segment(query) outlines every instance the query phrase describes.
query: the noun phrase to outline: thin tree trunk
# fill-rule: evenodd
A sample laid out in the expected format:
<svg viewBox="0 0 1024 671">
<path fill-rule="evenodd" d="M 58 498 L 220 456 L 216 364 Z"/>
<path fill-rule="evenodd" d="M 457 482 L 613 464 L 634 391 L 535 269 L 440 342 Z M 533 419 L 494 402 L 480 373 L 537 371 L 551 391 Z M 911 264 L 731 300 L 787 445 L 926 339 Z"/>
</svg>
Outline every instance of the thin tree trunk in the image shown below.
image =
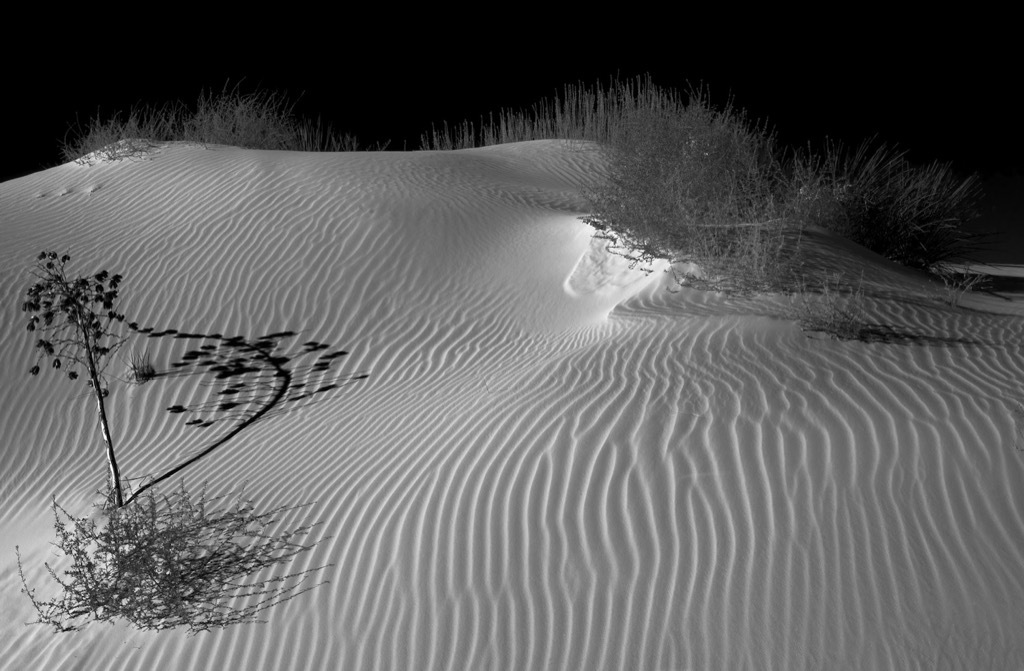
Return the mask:
<svg viewBox="0 0 1024 671">
<path fill-rule="evenodd" d="M 118 466 L 117 465 L 103 399 L 103 390 L 101 386 L 93 354 L 91 342 L 87 335 L 87 358 L 90 378 L 97 403 L 97 409 L 100 428 L 105 445 L 111 483 L 115 496 L 115 504 L 119 508 L 124 505 Z"/>
</svg>

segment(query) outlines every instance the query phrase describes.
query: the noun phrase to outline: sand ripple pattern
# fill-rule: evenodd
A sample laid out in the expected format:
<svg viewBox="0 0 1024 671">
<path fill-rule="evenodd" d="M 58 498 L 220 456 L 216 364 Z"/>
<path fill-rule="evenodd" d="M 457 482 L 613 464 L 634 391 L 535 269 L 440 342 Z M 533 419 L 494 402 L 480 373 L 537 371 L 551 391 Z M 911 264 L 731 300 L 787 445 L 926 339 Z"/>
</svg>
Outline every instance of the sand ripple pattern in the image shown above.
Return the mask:
<svg viewBox="0 0 1024 671">
<path fill-rule="evenodd" d="M 1011 668 L 1024 664 L 1019 625 L 1024 614 L 1024 483 L 1014 402 L 1024 397 L 1020 317 L 952 309 L 928 300 L 917 285 L 902 304 L 879 290 L 867 299 L 868 318 L 905 336 L 882 343 L 808 339 L 774 302 L 665 290 L 662 276 L 597 292 L 602 266 L 584 225 L 579 188 L 601 170 L 593 152 L 549 141 L 468 151 L 315 155 L 171 145 L 138 162 L 60 167 L 0 185 L 0 287 L 8 298 L 22 292 L 28 263 L 38 249 L 70 247 L 75 262 L 123 272 L 127 311 L 157 331 L 251 337 L 291 330 L 280 346 L 300 366 L 299 343 L 312 340 L 350 351 L 337 372 L 370 376 L 264 419 L 184 473 L 189 482 L 227 493 L 241 484 L 265 507 L 316 500 L 304 519 L 282 520 L 282 528 L 321 519 L 328 538 L 293 570 L 329 563 L 326 585 L 267 613 L 269 623 L 187 638 L 179 632 L 139 633 L 119 625 L 62 637 L 20 625 L 31 617 L 14 572 L 13 544 L 20 544 L 38 584 L 49 549 L 48 496 L 84 511 L 103 478 L 102 461 L 84 391 L 53 376 L 24 377 L 32 344 L 18 327 L 0 331 L 4 444 L 0 448 L 0 668 L 395 669 Z M 155 471 L 191 454 L 211 438 L 164 410 L 169 404 L 200 405 L 213 393 L 193 375 L 166 375 L 142 387 L 115 386 L 110 400 L 126 475 Z M 198 342 L 168 334 L 135 340 L 163 371 Z M 14 300 L 0 306 L 4 325 L 21 323 Z"/>
</svg>

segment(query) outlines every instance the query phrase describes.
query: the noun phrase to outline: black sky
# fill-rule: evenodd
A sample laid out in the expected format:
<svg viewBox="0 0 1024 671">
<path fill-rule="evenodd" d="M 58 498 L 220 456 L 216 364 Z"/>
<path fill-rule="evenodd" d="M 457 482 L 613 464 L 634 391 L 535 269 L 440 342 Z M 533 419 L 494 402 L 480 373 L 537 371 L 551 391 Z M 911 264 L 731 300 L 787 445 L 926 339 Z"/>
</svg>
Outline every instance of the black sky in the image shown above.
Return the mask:
<svg viewBox="0 0 1024 671">
<path fill-rule="evenodd" d="M 949 18 L 943 26 L 879 26 L 842 20 L 817 33 L 792 22 L 760 26 L 754 20 L 741 31 L 725 23 L 717 33 L 697 23 L 644 32 L 612 22 L 593 29 L 556 17 L 533 21 L 504 21 L 499 29 L 482 17 L 473 29 L 451 23 L 448 17 L 431 17 L 396 28 L 380 21 L 384 14 L 340 25 L 337 17 L 306 17 L 295 34 L 268 16 L 260 29 L 198 25 L 155 26 L 130 37 L 78 46 L 4 47 L 9 98 L 4 111 L 9 143 L 0 160 L 0 182 L 58 164 L 60 142 L 70 124 L 137 104 L 195 100 L 201 89 L 221 89 L 228 80 L 289 93 L 302 116 L 321 117 L 369 145 L 390 140 L 390 149 L 418 149 L 418 138 L 434 123 L 472 119 L 504 107 L 526 107 L 574 82 L 588 83 L 649 73 L 656 84 L 674 88 L 703 83 L 720 104 L 730 96 L 753 117 L 770 122 L 784 143 L 799 145 L 829 136 L 852 144 L 872 135 L 907 150 L 914 161 L 951 161 L 961 172 L 1024 171 L 1024 140 L 1015 103 L 1021 62 L 1010 41 L 998 37 L 1000 18 L 991 17 L 992 30 Z M 57 54 L 57 61 L 40 58 L 33 48 Z M 655 16 L 647 22 L 669 21 Z"/>
</svg>

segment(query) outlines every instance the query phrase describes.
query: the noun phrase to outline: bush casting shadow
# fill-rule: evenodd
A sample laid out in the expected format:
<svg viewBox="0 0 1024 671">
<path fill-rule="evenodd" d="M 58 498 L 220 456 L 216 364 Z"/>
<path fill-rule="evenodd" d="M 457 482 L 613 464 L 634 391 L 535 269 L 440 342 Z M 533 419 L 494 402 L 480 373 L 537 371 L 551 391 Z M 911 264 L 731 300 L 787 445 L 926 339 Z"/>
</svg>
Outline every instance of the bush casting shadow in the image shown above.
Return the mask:
<svg viewBox="0 0 1024 671">
<path fill-rule="evenodd" d="M 190 635 L 236 624 L 257 622 L 257 614 L 323 584 L 303 585 L 321 566 L 263 579 L 250 579 L 263 570 L 289 563 L 297 555 L 311 550 L 319 541 L 306 545 L 298 541 L 316 525 L 303 526 L 276 535 L 267 532 L 281 515 L 307 506 L 283 506 L 264 513 L 256 513 L 251 502 L 238 496 L 230 507 L 214 512 L 209 505 L 219 499 L 207 499 L 205 489 L 193 499 L 183 485 L 172 494 L 157 496 L 151 491 L 134 505 L 116 506 L 108 496 L 107 503 L 98 505 L 100 522 L 89 518 L 76 519 L 53 500 L 55 527 L 58 539 L 56 546 L 71 562 L 63 580 L 48 563 L 45 569 L 64 591 L 60 597 L 41 601 L 27 584 L 18 550 L 18 569 L 25 593 L 38 613 L 36 623 L 53 627 L 56 632 L 78 631 L 90 621 L 124 620 L 139 629 L 157 630 L 186 626 Z"/>
<path fill-rule="evenodd" d="M 63 632 L 79 629 L 89 619 L 103 621 L 120 617 L 141 628 L 156 630 L 186 625 L 191 633 L 255 620 L 257 613 L 312 588 L 299 589 L 299 585 L 315 568 L 248 582 L 249 578 L 315 547 L 294 540 L 311 529 L 310 525 L 277 535 L 266 533 L 279 515 L 305 506 L 283 506 L 266 513 L 256 513 L 252 503 L 238 498 L 233 509 L 215 513 L 208 510 L 205 490 L 193 501 L 183 483 L 176 493 L 158 497 L 152 488 L 213 451 L 282 404 L 314 396 L 340 386 L 340 379 L 309 389 L 309 381 L 326 373 L 334 360 L 347 354 L 315 341 L 305 342 L 300 353 L 289 358 L 274 352 L 282 339 L 296 334 L 286 331 L 253 339 L 141 329 L 132 321 L 125 328 L 152 337 L 173 334 L 178 338 L 216 339 L 220 345 L 207 344 L 186 354 L 176 367 L 211 375 L 221 398 L 210 407 L 171 406 L 171 412 L 202 412 L 214 416 L 194 423 L 203 427 L 225 418 L 237 422 L 227 433 L 195 455 L 145 484 L 125 500 L 106 411 L 105 369 L 113 353 L 132 335 L 123 330 L 124 315 L 116 311 L 121 276 L 104 270 L 90 276 L 75 276 L 66 271 L 70 255 L 46 251 L 39 254 L 21 307 L 28 315 L 26 330 L 38 334 L 36 363 L 28 372 L 38 375 L 42 359 L 49 359 L 51 368 L 76 381 L 82 367 L 94 399 L 109 469 L 108 493 L 98 519 L 76 519 L 53 500 L 57 545 L 73 562 L 63 581 L 48 564 L 46 569 L 63 589 L 62 597 L 45 602 L 27 586 L 18 549 L 19 576 L 41 622 Z M 136 355 L 129 360 L 129 382 L 141 383 L 160 376 L 147 354 Z M 291 358 L 319 353 L 300 383 L 296 383 Z M 347 381 L 368 377 L 348 376 Z"/>
</svg>

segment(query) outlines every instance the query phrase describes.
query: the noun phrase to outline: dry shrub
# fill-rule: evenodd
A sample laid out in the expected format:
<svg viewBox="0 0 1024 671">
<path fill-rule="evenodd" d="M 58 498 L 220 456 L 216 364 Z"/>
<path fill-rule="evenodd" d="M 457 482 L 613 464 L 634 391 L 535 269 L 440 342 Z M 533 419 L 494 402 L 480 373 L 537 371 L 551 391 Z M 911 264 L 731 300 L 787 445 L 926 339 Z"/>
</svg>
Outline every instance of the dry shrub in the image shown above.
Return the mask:
<svg viewBox="0 0 1024 671">
<path fill-rule="evenodd" d="M 766 291 L 781 287 L 789 281 L 788 258 L 782 252 L 787 229 L 782 166 L 777 160 L 773 136 L 762 127 L 749 123 L 744 114 L 727 106 L 724 110 L 715 110 L 704 92 L 692 92 L 689 105 L 675 109 L 638 109 L 625 116 L 605 148 L 611 170 L 608 179 L 589 192 L 593 212 L 583 219 L 601 234 L 611 233 L 620 238 L 635 258 L 646 261 L 659 257 L 700 269 L 680 279 L 705 288 L 739 291 Z"/>
<path fill-rule="evenodd" d="M 76 518 L 54 501 L 53 506 L 58 549 L 72 562 L 61 577 L 46 563 L 47 571 L 63 592 L 51 600 L 41 600 L 26 583 L 19 551 L 18 566 L 24 590 L 36 610 L 39 624 L 49 625 L 59 632 L 79 630 L 90 621 L 110 621 L 119 617 L 140 629 L 159 630 L 185 626 L 190 634 L 242 623 L 256 622 L 258 613 L 316 587 L 302 583 L 322 566 L 264 578 L 266 569 L 288 565 L 296 555 L 309 551 L 317 544 L 302 544 L 298 539 L 310 532 L 312 524 L 281 533 L 269 533 L 279 516 L 306 506 L 282 506 L 265 513 L 257 513 L 251 502 L 236 496 L 232 507 L 214 511 L 210 505 L 219 499 L 206 499 L 205 490 L 193 498 L 182 485 L 178 491 L 157 497 L 152 490 L 138 501 L 119 508 L 114 506 L 110 496 L 93 518 Z"/>
</svg>

